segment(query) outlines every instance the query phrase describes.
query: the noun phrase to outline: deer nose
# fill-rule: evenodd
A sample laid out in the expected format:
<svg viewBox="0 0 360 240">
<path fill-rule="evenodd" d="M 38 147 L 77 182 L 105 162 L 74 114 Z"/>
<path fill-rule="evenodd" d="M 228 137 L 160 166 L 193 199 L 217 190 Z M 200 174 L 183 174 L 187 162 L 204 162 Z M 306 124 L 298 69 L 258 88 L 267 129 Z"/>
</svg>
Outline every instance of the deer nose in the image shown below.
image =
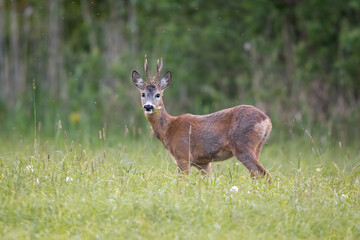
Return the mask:
<svg viewBox="0 0 360 240">
<path fill-rule="evenodd" d="M 149 104 L 145 104 L 147 105 L 144 105 L 144 109 L 147 111 L 153 110 L 154 108 L 154 106 Z"/>
</svg>

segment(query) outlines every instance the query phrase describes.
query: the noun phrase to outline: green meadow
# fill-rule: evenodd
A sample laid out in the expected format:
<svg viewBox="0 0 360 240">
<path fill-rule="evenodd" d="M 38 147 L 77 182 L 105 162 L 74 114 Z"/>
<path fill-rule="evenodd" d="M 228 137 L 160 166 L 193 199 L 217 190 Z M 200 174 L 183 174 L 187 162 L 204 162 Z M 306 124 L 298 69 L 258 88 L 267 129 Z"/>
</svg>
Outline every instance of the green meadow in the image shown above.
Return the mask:
<svg viewBox="0 0 360 240">
<path fill-rule="evenodd" d="M 261 161 L 272 175 L 272 183 L 268 184 L 265 180 L 251 180 L 245 167 L 234 158 L 213 165 L 214 177 L 202 177 L 194 168 L 189 176 L 179 175 L 168 153 L 158 140 L 149 134 L 144 134 L 137 138 L 126 136 L 120 138 L 98 139 L 90 143 L 76 143 L 71 140 L 71 134 L 65 139 L 62 131 L 56 142 L 39 138 L 35 147 L 33 141 L 27 140 L 2 139 L 0 161 L 0 234 L 2 239 L 218 239 L 360 239 L 360 158 L 358 146 L 347 146 L 346 144 L 321 141 L 309 134 L 285 141 L 270 141 L 262 150 Z"/>
<path fill-rule="evenodd" d="M 17 239 L 151 239 L 217 240 L 290 239 L 360 239 L 360 0 L 322 0 L 231 0 L 227 1 L 111 0 L 0 0 L 0 240 Z M 185 113 L 204 115 L 243 104 L 255 106 L 270 117 L 273 128 L 268 142 L 262 149 L 260 161 L 273 177 L 270 185 L 265 179 L 251 179 L 246 168 L 234 158 L 212 164 L 214 175 L 204 177 L 194 168 L 189 175 L 179 174 L 168 152 L 150 131 L 149 123 L 144 116 L 144 108 L 149 102 L 141 103 L 142 95 L 133 83 L 142 86 L 140 79 L 156 80 L 165 79 L 166 86 L 171 83 L 160 96 L 168 113 L 175 117 Z M 156 66 L 159 60 L 164 63 L 162 71 Z M 214 137 L 209 133 L 209 145 Z M 132 74 L 135 69 L 141 77 Z M 218 127 L 209 120 L 212 128 Z M 163 106 L 154 104 L 156 110 Z"/>
</svg>

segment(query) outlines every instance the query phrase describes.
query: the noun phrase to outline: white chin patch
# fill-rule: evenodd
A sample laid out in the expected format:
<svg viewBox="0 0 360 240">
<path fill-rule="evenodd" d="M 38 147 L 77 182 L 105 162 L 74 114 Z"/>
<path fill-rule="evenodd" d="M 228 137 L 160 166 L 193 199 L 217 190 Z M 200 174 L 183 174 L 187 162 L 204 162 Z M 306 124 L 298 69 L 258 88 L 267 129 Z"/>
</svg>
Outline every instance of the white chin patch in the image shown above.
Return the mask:
<svg viewBox="0 0 360 240">
<path fill-rule="evenodd" d="M 152 114 L 154 112 L 152 110 L 148 111 L 145 110 L 145 114 Z"/>
</svg>

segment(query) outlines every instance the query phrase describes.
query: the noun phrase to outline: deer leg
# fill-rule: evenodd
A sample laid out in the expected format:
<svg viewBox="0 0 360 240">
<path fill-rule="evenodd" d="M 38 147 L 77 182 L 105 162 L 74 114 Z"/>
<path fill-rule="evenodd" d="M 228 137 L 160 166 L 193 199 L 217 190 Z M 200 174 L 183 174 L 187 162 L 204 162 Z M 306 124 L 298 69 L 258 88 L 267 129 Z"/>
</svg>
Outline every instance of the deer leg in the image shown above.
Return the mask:
<svg viewBox="0 0 360 240">
<path fill-rule="evenodd" d="M 265 176 L 270 176 L 266 169 L 264 168 L 256 158 L 256 155 L 252 150 L 248 149 L 247 149 L 239 151 L 237 149 L 234 154 L 239 161 L 248 169 L 252 178 L 256 176 L 257 177 L 259 178 Z"/>
<path fill-rule="evenodd" d="M 203 176 L 207 175 L 211 176 L 213 175 L 211 165 L 211 163 L 206 163 L 208 164 L 194 164 L 193 166 L 199 170 Z"/>
<path fill-rule="evenodd" d="M 266 142 L 268 138 L 270 131 L 267 131 L 265 135 L 261 140 L 259 144 L 256 148 L 255 152 L 256 162 L 260 165 L 263 170 L 262 172 L 263 174 L 261 175 L 265 175 L 268 179 L 268 182 L 271 183 L 271 176 L 269 172 L 264 168 L 263 167 L 260 163 L 259 160 L 261 150 L 263 146 Z"/>
<path fill-rule="evenodd" d="M 264 137 L 256 148 L 255 155 L 257 161 L 259 161 L 260 153 L 263 146 L 266 140 Z"/>
<path fill-rule="evenodd" d="M 190 173 L 189 162 L 187 161 L 176 161 L 177 166 L 178 168 L 178 172 L 181 173 L 189 174 Z"/>
<path fill-rule="evenodd" d="M 271 130 L 271 126 L 270 128 L 268 128 L 264 136 L 260 141 L 259 145 L 257 147 L 255 152 L 256 158 L 259 162 L 260 153 L 263 146 L 267 141 Z"/>
</svg>

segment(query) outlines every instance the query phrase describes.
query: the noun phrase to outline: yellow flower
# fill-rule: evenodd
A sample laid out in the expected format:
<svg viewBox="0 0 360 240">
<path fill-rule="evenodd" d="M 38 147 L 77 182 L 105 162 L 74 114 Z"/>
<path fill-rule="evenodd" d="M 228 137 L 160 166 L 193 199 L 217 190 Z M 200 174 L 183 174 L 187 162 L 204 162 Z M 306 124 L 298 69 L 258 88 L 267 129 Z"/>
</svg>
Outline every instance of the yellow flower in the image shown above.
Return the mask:
<svg viewBox="0 0 360 240">
<path fill-rule="evenodd" d="M 71 114 L 69 118 L 70 122 L 71 123 L 78 123 L 80 120 L 80 114 L 78 112 L 74 112 L 72 113 Z"/>
</svg>

